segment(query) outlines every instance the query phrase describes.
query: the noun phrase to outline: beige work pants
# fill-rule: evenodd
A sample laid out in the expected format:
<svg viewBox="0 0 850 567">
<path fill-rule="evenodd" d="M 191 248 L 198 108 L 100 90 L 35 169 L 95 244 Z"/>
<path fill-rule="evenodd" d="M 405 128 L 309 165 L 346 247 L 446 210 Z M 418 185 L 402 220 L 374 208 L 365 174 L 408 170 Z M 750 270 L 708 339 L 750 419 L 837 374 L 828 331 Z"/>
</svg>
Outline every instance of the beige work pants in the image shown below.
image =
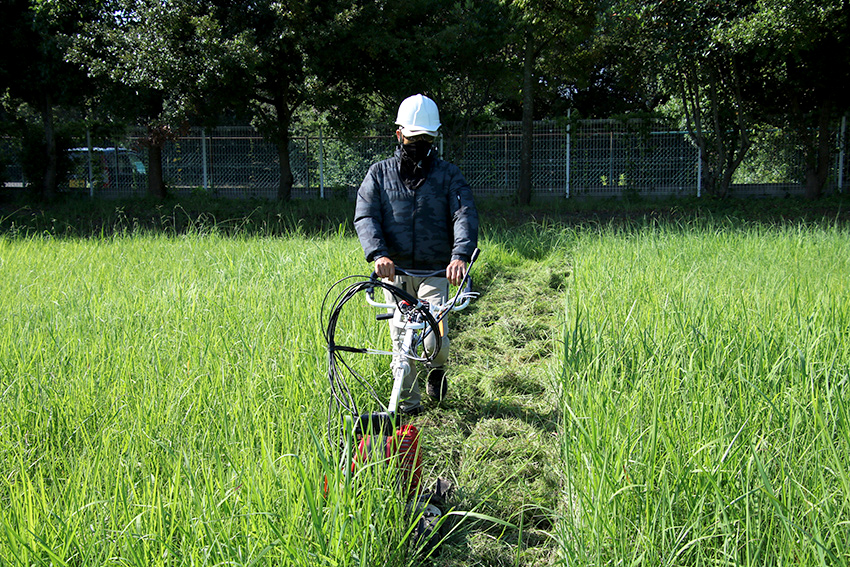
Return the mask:
<svg viewBox="0 0 850 567">
<path fill-rule="evenodd" d="M 449 286 L 447 278 L 443 277 L 422 278 L 396 275 L 394 282 L 388 282 L 415 297 L 433 304 L 442 304 L 448 300 Z M 409 365 L 410 371 L 405 375 L 402 386 L 399 408 L 402 412 L 410 411 L 421 405 L 421 395 L 417 377 L 422 366 L 411 361 Z M 394 372 L 401 362 L 401 352 L 405 330 L 397 327 L 390 320 L 390 329 L 393 346 L 393 356 L 391 366 Z M 384 289 L 386 303 L 395 302 L 392 294 Z M 447 319 L 443 319 L 443 329 L 444 337 L 448 335 Z"/>
</svg>

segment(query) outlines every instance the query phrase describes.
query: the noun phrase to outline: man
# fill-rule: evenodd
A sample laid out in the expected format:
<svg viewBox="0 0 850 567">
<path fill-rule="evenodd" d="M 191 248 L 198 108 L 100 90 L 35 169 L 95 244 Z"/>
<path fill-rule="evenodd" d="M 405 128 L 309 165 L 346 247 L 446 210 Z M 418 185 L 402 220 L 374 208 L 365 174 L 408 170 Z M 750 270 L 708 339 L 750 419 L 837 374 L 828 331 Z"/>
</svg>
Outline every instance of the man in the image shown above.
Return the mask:
<svg viewBox="0 0 850 567">
<path fill-rule="evenodd" d="M 393 157 L 372 165 L 358 191 L 354 223 L 367 261 L 375 263 L 374 270 L 378 276 L 392 282 L 417 298 L 433 303 L 443 303 L 448 299 L 449 283 L 456 285 L 462 281 L 472 254 L 477 245 L 478 217 L 470 189 L 458 167 L 438 158 L 433 143 L 441 126 L 437 105 L 428 97 L 418 94 L 404 100 L 398 108 L 396 137 L 400 143 Z M 400 406 L 402 413 L 415 414 L 422 412 L 421 398 L 415 370 L 407 375 L 403 383 Z M 426 391 L 431 398 L 439 401 L 446 397 L 448 385 L 443 366 L 429 368 Z M 395 265 L 405 269 L 435 271 L 445 269 L 445 277 L 423 278 L 396 276 Z M 393 343 L 393 368 L 400 364 L 400 350 L 403 331 L 390 324 Z"/>
</svg>

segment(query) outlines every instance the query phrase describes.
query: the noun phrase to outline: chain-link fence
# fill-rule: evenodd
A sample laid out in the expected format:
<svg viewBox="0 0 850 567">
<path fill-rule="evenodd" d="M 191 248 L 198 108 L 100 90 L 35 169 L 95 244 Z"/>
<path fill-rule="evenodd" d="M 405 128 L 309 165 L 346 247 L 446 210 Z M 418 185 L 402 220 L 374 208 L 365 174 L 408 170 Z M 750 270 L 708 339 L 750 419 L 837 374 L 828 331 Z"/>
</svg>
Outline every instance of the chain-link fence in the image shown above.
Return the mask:
<svg viewBox="0 0 850 567">
<path fill-rule="evenodd" d="M 590 120 L 569 122 L 538 122 L 534 124 L 532 182 L 537 197 L 566 197 L 679 196 L 701 194 L 698 151 L 686 133 L 639 121 Z M 198 194 L 236 198 L 276 198 L 281 169 L 278 149 L 250 126 L 194 129 L 163 148 L 163 177 L 171 194 Z M 350 141 L 317 132 L 293 136 L 289 148 L 294 198 L 333 197 L 351 198 L 371 163 L 392 155 L 396 145 L 394 135 L 365 137 Z M 145 195 L 148 158 L 142 130 L 118 140 L 80 140 L 72 153 L 73 165 L 68 183 L 62 189 L 102 196 Z M 508 122 L 456 139 L 439 140 L 443 155 L 458 165 L 477 196 L 509 196 L 515 194 L 520 178 L 521 123 Z M 733 179 L 732 194 L 750 194 L 760 192 L 802 193 L 805 175 L 801 148 L 777 131 L 764 130 L 753 135 L 754 145 Z M 21 170 L 14 158 L 20 143 L 8 139 L 0 141 L 0 160 L 7 164 L 3 173 L 8 186 L 26 184 Z M 838 151 L 826 190 L 846 187 L 848 167 L 842 151 Z M 841 147 L 840 131 L 836 137 L 836 147 Z"/>
<path fill-rule="evenodd" d="M 754 132 L 751 138 L 752 145 L 745 158 L 733 176 L 733 191 L 739 195 L 769 192 L 776 194 L 803 194 L 806 176 L 805 150 L 801 141 L 778 129 L 765 129 Z M 847 189 L 850 179 L 850 166 L 846 153 L 846 116 L 837 130 L 832 133 L 833 158 L 824 189 L 828 192 Z"/>
<path fill-rule="evenodd" d="M 10 187 L 22 187 L 24 177 L 20 159 L 21 151 L 21 142 L 18 138 L 0 137 L 0 184 Z"/>
<path fill-rule="evenodd" d="M 211 130 L 196 129 L 174 142 L 166 144 L 163 150 L 163 177 L 171 192 L 179 194 L 193 193 L 238 198 L 276 198 L 280 176 L 280 158 L 277 147 L 263 139 L 257 131 L 250 127 L 220 127 Z M 297 198 L 347 196 L 350 187 L 358 186 L 370 164 L 391 154 L 393 150 L 392 136 L 380 137 L 366 137 L 353 141 L 325 137 L 320 130 L 311 135 L 292 136 L 289 147 L 289 160 L 294 182 L 292 194 Z M 143 138 L 140 133 L 129 138 L 128 145 L 141 148 Z"/>
<path fill-rule="evenodd" d="M 607 120 L 570 123 L 539 122 L 534 125 L 532 184 L 538 196 L 618 196 L 631 192 L 657 196 L 695 194 L 697 189 L 697 151 L 683 132 L 643 131 L 622 123 Z M 521 123 L 512 122 L 503 124 L 491 131 L 472 134 L 465 140 L 461 151 L 449 151 L 449 157 L 459 153 L 456 162 L 477 194 L 510 195 L 516 191 L 520 175 Z"/>
</svg>

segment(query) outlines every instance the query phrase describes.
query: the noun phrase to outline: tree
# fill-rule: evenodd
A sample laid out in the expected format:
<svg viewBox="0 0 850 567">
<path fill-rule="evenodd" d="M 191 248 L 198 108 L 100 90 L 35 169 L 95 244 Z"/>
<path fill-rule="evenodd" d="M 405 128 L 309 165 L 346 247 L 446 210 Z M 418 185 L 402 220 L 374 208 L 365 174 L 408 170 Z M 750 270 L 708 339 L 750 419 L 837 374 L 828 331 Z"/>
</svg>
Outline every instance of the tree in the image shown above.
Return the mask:
<svg viewBox="0 0 850 567">
<path fill-rule="evenodd" d="M 648 2 L 621 0 L 611 9 L 607 30 L 631 57 L 608 60 L 612 66 L 640 86 L 656 85 L 661 99 L 672 99 L 701 155 L 705 192 L 724 197 L 728 192 L 732 176 L 750 149 L 751 129 L 757 124 L 771 124 L 791 133 L 806 150 L 806 194 L 812 198 L 819 195 L 827 177 L 832 146 L 831 139 L 836 118 L 848 109 L 846 92 L 850 86 L 850 72 L 845 64 L 850 54 L 850 4 L 841 0 L 750 0 L 741 3 L 728 0 L 660 0 Z"/>
<path fill-rule="evenodd" d="M 55 113 L 58 106 L 73 107 L 79 105 L 89 87 L 84 74 L 64 60 L 65 48 L 62 39 L 64 34 L 72 33 L 80 23 L 92 17 L 92 13 L 83 4 L 72 11 L 69 5 L 56 1 L 6 0 L 0 6 L 0 75 L 9 95 L 14 99 L 26 103 L 40 115 L 43 136 L 36 146 L 28 149 L 37 155 L 36 160 L 44 173 L 38 177 L 31 171 L 33 188 L 47 199 L 55 196 L 60 178 L 60 165 L 62 161 L 62 149 L 57 141 Z"/>
<path fill-rule="evenodd" d="M 598 23 L 581 61 L 585 74 L 566 86 L 572 107 L 583 117 L 609 118 L 613 116 L 653 113 L 659 105 L 668 101 L 671 95 L 662 88 L 655 55 L 657 51 L 656 44 L 643 33 L 641 21 L 630 12 L 622 12 L 623 6 L 615 4 L 607 6 L 599 6 Z"/>
<path fill-rule="evenodd" d="M 217 21 L 222 23 L 224 36 L 229 38 L 242 37 L 246 47 L 239 61 L 244 85 L 234 85 L 237 104 L 251 113 L 260 132 L 277 147 L 279 171 L 278 200 L 290 200 L 294 179 L 291 168 L 289 153 L 290 132 L 295 114 L 305 99 L 309 82 L 305 64 L 304 40 L 315 30 L 311 16 L 315 9 L 321 11 L 322 7 L 310 2 L 260 0 L 256 2 L 223 0 L 213 2 L 213 12 Z"/>
<path fill-rule="evenodd" d="M 294 181 L 289 158 L 289 145 L 291 133 L 302 113 L 312 117 L 322 112 L 341 130 L 351 130 L 362 125 L 366 110 L 384 85 L 390 80 L 388 61 L 380 56 L 394 44 L 388 40 L 393 30 L 384 25 L 387 19 L 384 3 L 359 0 L 214 0 L 213 15 L 222 24 L 225 38 L 239 37 L 246 47 L 239 56 L 241 71 L 239 85 L 232 85 L 237 106 L 247 110 L 257 127 L 278 149 L 280 176 L 278 198 L 284 202 L 290 199 Z"/>
<path fill-rule="evenodd" d="M 459 157 L 465 137 L 472 125 L 487 120 L 501 99 L 513 92 L 516 83 L 511 75 L 506 53 L 511 30 L 511 23 L 505 6 L 497 0 L 473 1 L 467 0 L 414 0 L 402 3 L 392 2 L 372 3 L 361 13 L 353 34 L 344 45 L 345 53 L 363 64 L 358 88 L 362 95 L 372 99 L 380 110 L 382 121 L 391 125 L 400 100 L 417 93 L 426 94 L 436 101 L 440 109 L 443 135 L 455 141 L 451 146 L 454 158 Z"/>
<path fill-rule="evenodd" d="M 675 109 L 682 118 L 691 138 L 699 150 L 702 166 L 703 186 L 708 194 L 723 196 L 727 194 L 734 173 L 751 147 L 750 133 L 754 117 L 753 100 L 745 95 L 751 91 L 749 69 L 746 59 L 724 40 L 723 32 L 743 14 L 749 13 L 752 2 L 732 2 L 728 0 L 656 0 L 649 2 L 625 0 L 616 4 L 611 12 L 610 25 L 623 28 L 613 33 L 631 56 L 620 68 L 639 85 L 658 89 L 656 93 L 647 93 L 655 99 L 670 99 L 676 102 Z"/>
<path fill-rule="evenodd" d="M 511 62 L 508 53 L 512 31 L 509 9 L 503 4 L 494 0 L 475 2 L 444 2 L 446 8 L 433 24 L 435 30 L 432 36 L 436 48 L 433 57 L 436 75 L 432 88 L 436 100 L 440 101 L 444 135 L 459 142 L 451 145 L 455 153 L 449 159 L 462 157 L 465 139 L 472 127 L 492 119 L 501 102 L 513 94 L 518 84 L 511 70 Z"/>
<path fill-rule="evenodd" d="M 597 3 L 589 0 L 505 0 L 506 6 L 510 9 L 515 27 L 513 39 L 513 55 L 521 70 L 522 142 L 520 176 L 517 199 L 520 204 L 529 204 L 532 192 L 533 127 L 536 90 L 541 82 L 544 69 L 555 69 L 562 79 L 564 74 L 571 75 L 570 69 L 581 51 L 581 45 L 587 41 L 595 26 L 597 14 Z"/>
<path fill-rule="evenodd" d="M 734 49 L 739 58 L 744 58 L 749 62 L 748 71 L 753 78 L 746 95 L 758 100 L 759 117 L 766 122 L 791 132 L 805 150 L 806 176 L 806 197 L 819 198 L 826 182 L 833 150 L 833 132 L 837 119 L 850 109 L 850 101 L 846 94 L 850 89 L 850 70 L 847 65 L 850 55 L 850 3 L 839 0 L 819 0 L 815 2 L 799 0 L 759 0 L 751 12 L 743 15 L 722 33 L 722 39 Z"/>
<path fill-rule="evenodd" d="M 135 98 L 149 102 L 144 113 L 151 130 L 151 178 L 156 179 L 157 148 L 167 137 L 158 134 L 172 132 L 190 109 L 206 115 L 225 105 L 252 117 L 255 127 L 278 148 L 279 178 L 278 199 L 289 201 L 294 181 L 289 156 L 290 136 L 300 117 L 322 114 L 339 130 L 348 131 L 363 127 L 370 109 L 382 109 L 387 113 L 403 97 L 416 92 L 441 92 L 447 101 L 443 107 L 449 129 L 456 124 L 453 109 L 463 109 L 468 118 L 489 102 L 490 88 L 479 89 L 478 76 L 492 80 L 505 74 L 492 71 L 498 56 L 485 51 L 492 44 L 480 41 L 482 29 L 497 29 L 503 20 L 486 9 L 499 6 L 494 2 L 480 4 L 450 0 L 413 0 L 403 3 L 356 0 L 210 0 L 193 4 L 183 0 L 112 0 L 102 9 L 101 22 L 76 38 L 76 56 L 94 75 L 106 75 L 140 95 Z M 469 15 L 482 15 L 474 20 L 479 38 L 470 33 Z M 453 45 L 449 50 L 441 49 L 442 43 Z M 454 38 L 448 30 L 457 31 L 461 36 Z M 465 88 L 458 87 L 463 77 Z"/>
<path fill-rule="evenodd" d="M 230 46 L 221 39 L 220 26 L 208 13 L 203 3 L 184 0 L 105 0 L 99 4 L 99 17 L 73 36 L 73 45 L 68 58 L 81 65 L 94 77 L 109 79 L 118 86 L 110 92 L 121 94 L 119 100 L 125 114 L 141 120 L 149 132 L 145 140 L 149 155 L 148 188 L 150 195 L 161 198 L 167 194 L 162 173 L 162 148 L 166 142 L 178 136 L 194 106 L 216 91 L 223 61 Z"/>
</svg>

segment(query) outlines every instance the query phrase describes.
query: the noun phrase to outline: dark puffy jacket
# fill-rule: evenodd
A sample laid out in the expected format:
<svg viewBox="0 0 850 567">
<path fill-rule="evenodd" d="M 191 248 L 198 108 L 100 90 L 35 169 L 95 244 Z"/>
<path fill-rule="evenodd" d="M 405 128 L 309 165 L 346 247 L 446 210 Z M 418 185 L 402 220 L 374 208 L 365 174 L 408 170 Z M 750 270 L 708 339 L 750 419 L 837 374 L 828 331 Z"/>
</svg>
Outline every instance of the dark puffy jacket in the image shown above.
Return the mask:
<svg viewBox="0 0 850 567">
<path fill-rule="evenodd" d="M 468 261 L 477 245 L 478 219 L 471 191 L 458 167 L 441 159 L 434 159 L 424 183 L 415 190 L 407 189 L 399 173 L 398 150 L 396 156 L 372 165 L 358 191 L 354 224 L 367 260 L 370 262 L 385 255 L 402 268 L 421 270 L 441 270 L 453 259 Z"/>
</svg>

